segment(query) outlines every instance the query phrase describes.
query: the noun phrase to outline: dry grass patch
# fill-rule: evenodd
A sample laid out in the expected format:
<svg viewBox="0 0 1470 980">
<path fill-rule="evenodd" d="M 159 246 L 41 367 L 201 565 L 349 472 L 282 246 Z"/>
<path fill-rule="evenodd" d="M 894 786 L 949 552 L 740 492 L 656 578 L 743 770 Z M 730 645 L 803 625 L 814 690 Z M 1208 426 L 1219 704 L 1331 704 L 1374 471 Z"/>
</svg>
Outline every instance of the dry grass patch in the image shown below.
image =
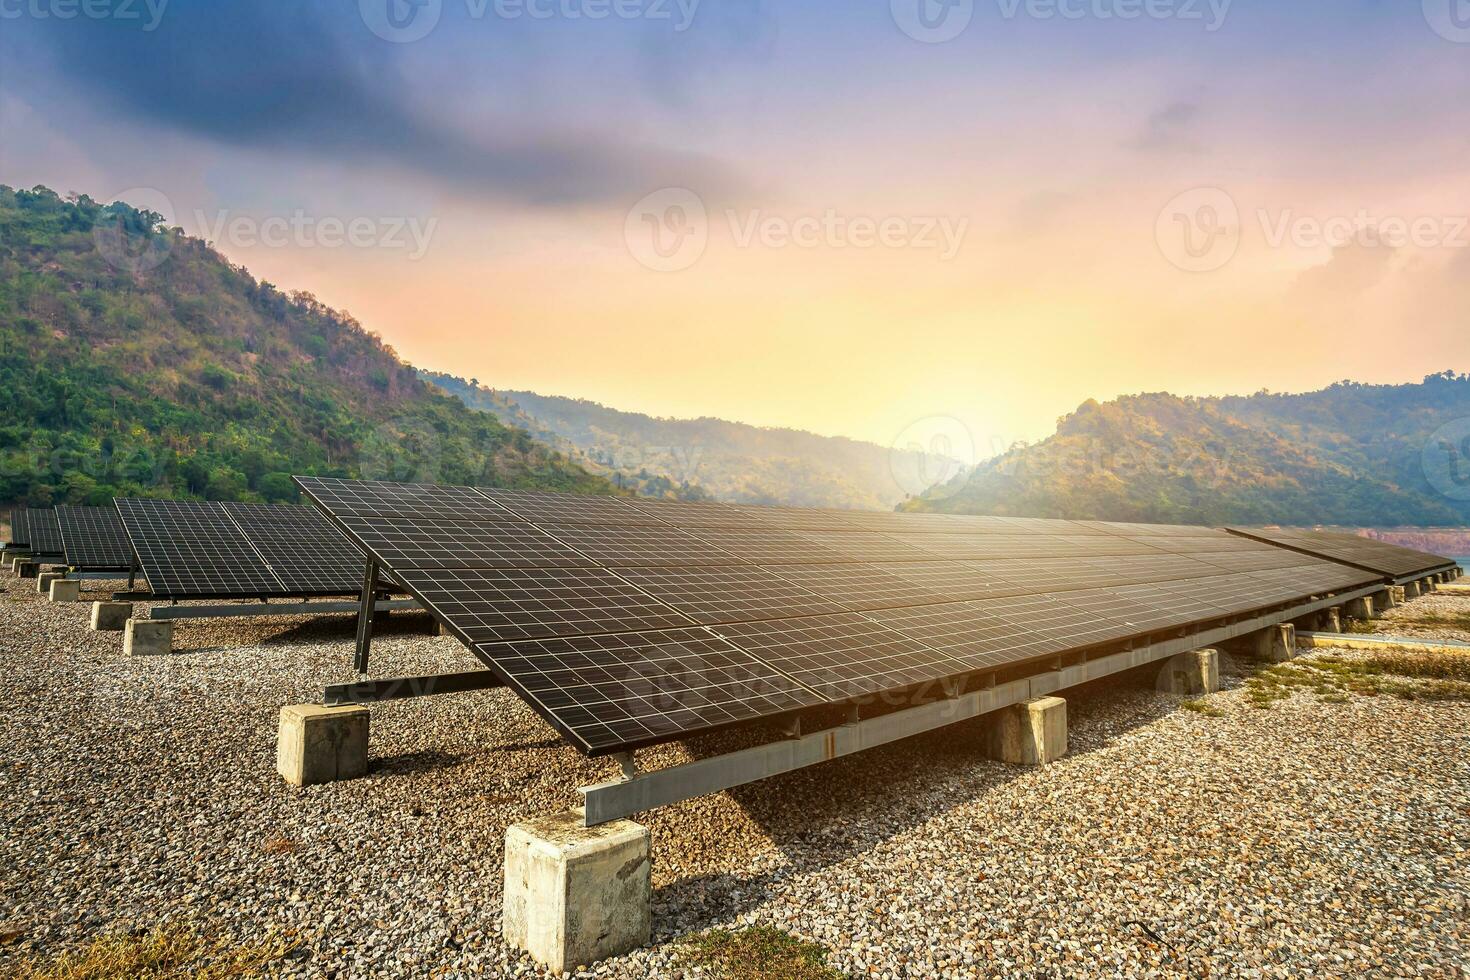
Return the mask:
<svg viewBox="0 0 1470 980">
<path fill-rule="evenodd" d="M 1409 700 L 1470 700 L 1470 654 L 1430 652 L 1384 652 L 1351 659 L 1334 656 L 1325 656 L 1269 667 L 1246 680 L 1246 696 L 1255 705 L 1265 708 L 1300 691 L 1309 691 L 1326 703 L 1343 703 L 1352 695 L 1367 696 L 1389 695 Z"/>
<path fill-rule="evenodd" d="M 1199 699 L 1182 701 L 1181 707 L 1186 710 L 1209 717 L 1223 717 L 1226 712 Z"/>
<path fill-rule="evenodd" d="M 722 980 L 842 980 L 843 974 L 826 965 L 828 951 L 819 945 L 800 940 L 778 929 L 762 926 L 733 931 L 713 930 L 687 940 L 680 954 L 690 965 L 703 968 Z"/>
<path fill-rule="evenodd" d="M 294 945 L 286 936 L 274 936 L 262 941 L 242 944 L 191 926 L 172 924 L 141 933 L 120 933 L 100 937 L 82 949 L 51 958 L 38 958 L 10 966 L 5 975 L 12 980 L 186 980 L 222 980 L 262 976 L 265 966 L 285 955 Z"/>
</svg>

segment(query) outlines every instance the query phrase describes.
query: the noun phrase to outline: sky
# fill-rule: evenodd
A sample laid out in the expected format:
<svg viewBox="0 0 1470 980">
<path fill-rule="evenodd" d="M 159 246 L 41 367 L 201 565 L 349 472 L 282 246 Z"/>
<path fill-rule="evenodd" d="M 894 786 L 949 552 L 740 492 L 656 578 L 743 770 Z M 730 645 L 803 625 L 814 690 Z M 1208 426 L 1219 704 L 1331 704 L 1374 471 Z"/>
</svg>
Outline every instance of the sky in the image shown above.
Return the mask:
<svg viewBox="0 0 1470 980">
<path fill-rule="evenodd" d="M 825 0 L 780 4 L 748 0 L 0 0 L 0 182 L 153 208 L 262 278 L 349 311 L 412 363 L 501 387 L 575 396 L 661 416 L 713 416 L 891 443 L 944 441 L 952 454 L 982 458 L 1017 440 L 1039 440 L 1082 401 L 1141 391 L 1205 394 L 1308 390 L 1342 379 L 1400 383 L 1470 362 L 1470 3 L 1460 0 Z"/>
</svg>

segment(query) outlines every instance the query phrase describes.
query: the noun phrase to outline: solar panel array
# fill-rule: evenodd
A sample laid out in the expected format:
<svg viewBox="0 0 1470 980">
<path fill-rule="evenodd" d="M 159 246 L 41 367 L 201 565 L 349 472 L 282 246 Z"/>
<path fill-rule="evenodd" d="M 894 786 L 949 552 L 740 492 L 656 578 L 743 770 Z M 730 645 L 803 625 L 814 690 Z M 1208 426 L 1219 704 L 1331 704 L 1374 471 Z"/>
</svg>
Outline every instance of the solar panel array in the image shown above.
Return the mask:
<svg viewBox="0 0 1470 980">
<path fill-rule="evenodd" d="M 618 751 L 816 706 L 911 689 L 1066 652 L 1164 633 L 1378 582 L 1374 574 L 1214 530 L 1009 518 L 836 512 L 378 483 L 297 477 L 304 492 L 576 747 L 591 755 Z"/>
<path fill-rule="evenodd" d="M 1273 543 L 1300 553 L 1310 554 L 1396 578 L 1407 578 L 1452 567 L 1456 563 L 1450 558 L 1403 547 L 1375 539 L 1347 533 L 1294 529 L 1230 527 L 1229 531 L 1245 538 Z"/>
<path fill-rule="evenodd" d="M 120 498 L 115 500 L 116 512 L 154 597 L 175 599 L 304 597 L 354 595 L 360 593 L 367 557 L 314 508 L 282 504 L 255 504 Z"/>
<path fill-rule="evenodd" d="M 28 549 L 33 557 L 61 557 L 63 553 L 63 543 L 55 508 L 20 508 L 12 514 L 12 544 Z"/>
<path fill-rule="evenodd" d="M 115 508 L 111 507 L 63 506 L 56 508 L 66 564 L 79 571 L 127 571 L 132 567 L 133 553 L 130 541 Z"/>
</svg>

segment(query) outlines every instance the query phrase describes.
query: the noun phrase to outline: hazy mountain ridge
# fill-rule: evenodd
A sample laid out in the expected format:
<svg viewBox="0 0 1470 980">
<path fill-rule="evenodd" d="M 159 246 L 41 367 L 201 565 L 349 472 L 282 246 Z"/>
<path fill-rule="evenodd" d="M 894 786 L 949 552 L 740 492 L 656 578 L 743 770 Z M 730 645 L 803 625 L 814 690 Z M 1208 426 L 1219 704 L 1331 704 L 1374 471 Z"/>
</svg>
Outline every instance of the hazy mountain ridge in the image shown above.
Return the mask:
<svg viewBox="0 0 1470 980">
<path fill-rule="evenodd" d="M 546 442 L 572 454 L 587 468 L 650 494 L 702 496 L 733 502 L 866 509 L 890 509 L 907 498 L 894 472 L 920 471 L 920 454 L 843 437 L 829 437 L 793 429 L 761 427 L 714 418 L 674 419 L 618 410 L 588 400 L 485 388 L 473 381 L 431 371 L 421 375 L 476 408 L 492 413 L 507 423 L 523 425 Z M 944 471 L 936 458 L 927 472 Z"/>
<path fill-rule="evenodd" d="M 1035 445 L 1018 447 L 977 467 L 908 505 L 915 510 L 1213 524 L 1238 523 L 1335 524 L 1359 527 L 1448 526 L 1470 523 L 1470 503 L 1454 499 L 1428 482 L 1422 461 L 1435 430 L 1470 416 L 1470 377 L 1447 372 L 1415 385 L 1373 386 L 1344 382 L 1313 393 L 1216 398 L 1183 398 L 1163 393 L 1125 396 L 1106 403 L 1088 401 L 1060 421 L 1055 435 Z"/>
<path fill-rule="evenodd" d="M 216 499 L 289 500 L 298 496 L 289 476 L 300 473 L 612 492 L 611 485 L 491 416 L 473 411 L 418 379 L 413 368 L 346 314 L 330 309 L 305 292 L 287 295 L 229 262 L 201 240 L 162 227 L 159 216 L 120 204 L 104 206 L 86 197 L 64 199 L 44 187 L 22 192 L 0 185 L 0 385 L 6 393 L 0 416 L 0 502 L 103 504 L 116 495 L 198 496 Z"/>
</svg>

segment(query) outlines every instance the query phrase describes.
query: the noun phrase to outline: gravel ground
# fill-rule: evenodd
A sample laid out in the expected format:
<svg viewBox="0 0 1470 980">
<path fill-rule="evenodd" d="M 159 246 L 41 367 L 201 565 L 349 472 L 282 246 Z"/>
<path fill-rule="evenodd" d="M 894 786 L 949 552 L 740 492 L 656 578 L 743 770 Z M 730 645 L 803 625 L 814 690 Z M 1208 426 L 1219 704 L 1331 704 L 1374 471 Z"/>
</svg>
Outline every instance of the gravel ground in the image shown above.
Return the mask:
<svg viewBox="0 0 1470 980">
<path fill-rule="evenodd" d="M 1436 592 L 1421 597 L 1387 611 L 1375 625 L 1375 630 L 1384 634 L 1412 636 L 1430 639 L 1470 642 L 1470 629 L 1443 625 L 1426 624 L 1418 621 L 1426 617 L 1470 617 L 1470 595 Z"/>
<path fill-rule="evenodd" d="M 770 923 L 827 946 L 838 969 L 877 976 L 1282 976 L 1345 974 L 1466 977 L 1470 960 L 1470 704 L 1371 698 L 1326 705 L 1304 694 L 1260 710 L 1239 693 L 1245 666 L 1226 661 L 1227 690 L 1206 700 L 1222 717 L 1191 712 L 1134 678 L 1068 694 L 1073 753 L 1041 771 L 1006 767 L 980 757 L 975 726 L 963 726 L 645 816 L 654 836 L 656 944 L 597 966 L 597 976 L 681 976 L 674 937 L 716 926 Z M 85 606 L 49 605 L 25 582 L 5 577 L 0 602 L 0 674 L 9 682 L 0 736 L 13 749 L 1 757 L 1 959 L 70 948 L 104 932 L 188 918 L 248 939 L 270 929 L 295 929 L 301 943 L 281 971 L 294 976 L 538 975 L 538 967 L 499 941 L 502 841 L 506 824 L 576 804 L 575 786 L 611 777 L 613 764 L 582 759 L 504 690 L 380 706 L 373 711 L 373 772 L 364 780 L 293 790 L 274 775 L 274 729 L 281 704 L 318 700 L 323 682 L 350 679 L 351 621 L 181 624 L 173 657 L 124 659 L 120 635 L 89 632 Z M 453 640 L 428 636 L 422 617 L 400 616 L 374 645 L 375 674 L 464 668 L 472 662 Z M 648 767 L 687 757 L 676 745 L 639 754 Z M 1411 608 L 1450 603 L 1470 612 L 1470 598 L 1429 597 Z"/>
</svg>

